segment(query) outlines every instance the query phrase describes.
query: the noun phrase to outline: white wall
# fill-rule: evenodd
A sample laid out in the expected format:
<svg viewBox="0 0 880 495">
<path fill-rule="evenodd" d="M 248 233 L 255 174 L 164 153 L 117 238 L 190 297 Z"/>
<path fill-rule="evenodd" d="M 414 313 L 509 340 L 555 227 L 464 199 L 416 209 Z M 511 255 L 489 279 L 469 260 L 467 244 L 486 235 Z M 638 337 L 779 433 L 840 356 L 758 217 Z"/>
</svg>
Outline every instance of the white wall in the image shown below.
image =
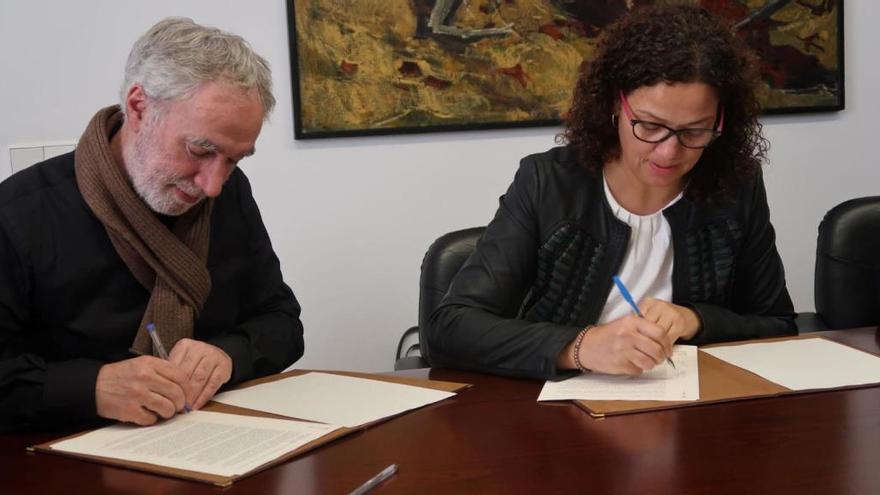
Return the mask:
<svg viewBox="0 0 880 495">
<path fill-rule="evenodd" d="M 243 35 L 272 64 L 278 107 L 257 143 L 258 153 L 244 163 L 287 280 L 301 301 L 306 332 L 306 354 L 297 367 L 390 370 L 399 333 L 417 321 L 419 263 L 426 247 L 437 235 L 455 229 L 487 223 L 523 155 L 552 147 L 555 128 L 303 141 L 293 141 L 285 1 L 154 0 L 143 2 L 112 0 L 0 0 L 0 181 L 9 174 L 8 146 L 76 141 L 94 111 L 115 101 L 126 55 L 133 41 L 159 18 L 178 14 Z M 787 270 L 789 288 L 798 310 L 811 310 L 816 226 L 827 208 L 849 197 L 880 194 L 880 171 L 874 162 L 872 140 L 880 139 L 874 119 L 880 118 L 880 69 L 872 52 L 880 40 L 874 21 L 880 17 L 880 2 L 853 0 L 846 3 L 846 111 L 836 114 L 765 118 L 765 129 L 772 146 L 766 182 L 779 245 Z"/>
</svg>

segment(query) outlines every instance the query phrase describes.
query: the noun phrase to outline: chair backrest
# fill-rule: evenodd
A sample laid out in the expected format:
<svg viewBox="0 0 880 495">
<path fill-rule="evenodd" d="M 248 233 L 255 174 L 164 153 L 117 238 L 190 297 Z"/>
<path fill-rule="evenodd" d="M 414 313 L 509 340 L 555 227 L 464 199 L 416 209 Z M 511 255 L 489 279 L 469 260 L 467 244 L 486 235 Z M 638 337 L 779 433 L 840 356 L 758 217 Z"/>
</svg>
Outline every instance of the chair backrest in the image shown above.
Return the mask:
<svg viewBox="0 0 880 495">
<path fill-rule="evenodd" d="M 816 258 L 815 285 L 815 301 L 816 311 L 825 323 L 832 329 L 880 325 L 880 195 L 854 199 L 844 202 L 829 210 L 819 227 Z"/>
<path fill-rule="evenodd" d="M 448 233 L 436 239 L 428 249 L 423 259 L 420 278 L 419 315 L 418 319 L 419 329 L 419 349 L 422 357 L 429 365 L 431 361 L 426 333 L 431 315 L 448 290 L 451 282 L 454 277 L 473 251 L 486 227 L 476 227 Z"/>
</svg>

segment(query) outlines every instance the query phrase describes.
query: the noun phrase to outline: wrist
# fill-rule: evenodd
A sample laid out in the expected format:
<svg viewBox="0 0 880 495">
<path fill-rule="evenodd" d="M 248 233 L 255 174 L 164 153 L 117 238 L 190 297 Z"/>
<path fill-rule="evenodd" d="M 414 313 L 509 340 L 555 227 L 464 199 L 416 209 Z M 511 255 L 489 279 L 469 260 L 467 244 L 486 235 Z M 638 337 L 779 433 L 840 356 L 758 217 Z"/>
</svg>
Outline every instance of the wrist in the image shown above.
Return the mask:
<svg viewBox="0 0 880 495">
<path fill-rule="evenodd" d="M 686 314 L 686 318 L 688 322 L 687 326 L 687 330 L 682 337 L 686 340 L 689 340 L 693 338 L 698 334 L 702 327 L 702 322 L 697 312 L 693 308 L 687 307 L 683 307 Z"/>
</svg>

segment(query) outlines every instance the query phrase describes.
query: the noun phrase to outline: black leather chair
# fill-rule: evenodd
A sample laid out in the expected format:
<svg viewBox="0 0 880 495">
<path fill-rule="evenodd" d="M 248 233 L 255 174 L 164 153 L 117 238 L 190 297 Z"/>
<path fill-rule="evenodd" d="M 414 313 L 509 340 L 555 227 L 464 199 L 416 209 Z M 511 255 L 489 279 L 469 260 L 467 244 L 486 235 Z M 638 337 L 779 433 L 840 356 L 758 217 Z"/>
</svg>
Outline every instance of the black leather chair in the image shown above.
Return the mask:
<svg viewBox="0 0 880 495">
<path fill-rule="evenodd" d="M 485 227 L 476 227 L 447 233 L 435 240 L 428 249 L 423 259 L 421 267 L 418 318 L 418 325 L 406 330 L 398 343 L 394 370 L 430 367 L 431 361 L 425 331 L 432 313 L 446 293 L 453 278 L 473 251 L 477 242 L 484 232 Z M 405 340 L 418 333 L 418 342 L 403 350 Z M 418 351 L 419 355 L 409 355 Z"/>
<path fill-rule="evenodd" d="M 843 202 L 827 212 L 819 227 L 816 256 L 815 279 L 815 314 L 808 313 L 799 315 L 798 324 L 800 332 L 828 329 L 840 329 L 880 325 L 880 196 L 853 199 Z"/>
</svg>

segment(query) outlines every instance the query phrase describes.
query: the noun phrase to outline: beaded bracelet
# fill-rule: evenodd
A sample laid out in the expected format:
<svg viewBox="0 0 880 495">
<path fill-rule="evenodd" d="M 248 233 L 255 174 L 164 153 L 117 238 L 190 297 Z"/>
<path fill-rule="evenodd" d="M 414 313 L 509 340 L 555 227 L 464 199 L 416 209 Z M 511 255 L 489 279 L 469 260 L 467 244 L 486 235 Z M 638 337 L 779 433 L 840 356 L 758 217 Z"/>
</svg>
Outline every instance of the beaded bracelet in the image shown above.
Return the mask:
<svg viewBox="0 0 880 495">
<path fill-rule="evenodd" d="M 576 367 L 579 371 L 584 372 L 588 372 L 592 371 L 584 367 L 579 358 L 579 352 L 582 341 L 585 334 L 595 325 L 587 325 L 578 335 L 576 339 L 575 343 L 573 347 L 573 353 L 572 357 Z"/>
</svg>

